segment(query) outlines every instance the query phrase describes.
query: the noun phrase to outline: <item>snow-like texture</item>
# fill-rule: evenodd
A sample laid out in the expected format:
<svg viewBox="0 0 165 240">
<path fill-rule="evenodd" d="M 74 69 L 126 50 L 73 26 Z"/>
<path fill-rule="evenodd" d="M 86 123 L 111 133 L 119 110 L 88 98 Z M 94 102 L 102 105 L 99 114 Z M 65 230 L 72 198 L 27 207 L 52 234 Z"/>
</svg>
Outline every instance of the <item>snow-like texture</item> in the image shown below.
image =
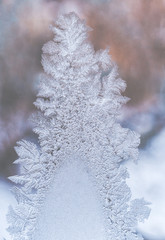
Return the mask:
<svg viewBox="0 0 165 240">
<path fill-rule="evenodd" d="M 9 234 L 6 230 L 8 225 L 7 222 L 6 215 L 8 211 L 8 207 L 10 204 L 14 204 L 15 200 L 13 195 L 12 194 L 10 190 L 11 186 L 9 185 L 0 178 L 0 207 L 1 205 L 0 210 L 0 240 L 9 240 L 11 239 Z"/>
<path fill-rule="evenodd" d="M 138 165 L 133 164 L 130 162 L 126 163 L 130 173 L 130 179 L 128 180 L 128 184 L 132 190 L 133 197 L 143 196 L 147 199 L 152 203 L 151 207 L 152 209 L 149 220 L 144 223 L 146 224 L 139 224 L 139 228 L 145 235 L 147 239 L 153 239 L 157 240 L 159 239 L 164 240 L 165 238 L 164 215 L 165 217 L 165 184 L 164 186 L 165 178 L 165 149 L 164 145 L 165 141 L 165 127 L 157 136 L 153 137 L 147 147 L 140 152 L 140 160 Z"/>
<path fill-rule="evenodd" d="M 43 240 L 47 239 L 52 240 L 58 239 L 59 240 L 66 240 L 70 239 L 75 240 L 88 240 L 86 239 L 95 240 L 105 240 L 104 219 L 102 209 L 97 197 L 96 192 L 92 184 L 92 182 L 81 159 L 68 159 L 64 164 L 58 171 L 55 177 L 51 188 L 47 198 L 44 204 L 43 210 L 40 214 L 39 218 L 39 222 L 37 225 L 37 230 L 34 237 L 35 240 Z"/>
<path fill-rule="evenodd" d="M 54 178 L 60 169 L 65 166 L 65 162 L 76 158 L 81 159 L 86 167 L 86 172 L 90 176 L 91 182 L 96 190 L 96 196 L 99 200 L 104 218 L 104 222 L 106 239 L 123 240 L 143 239 L 141 236 L 136 234 L 136 226 L 138 221 L 142 221 L 148 217 L 149 212 L 148 208 L 143 200 L 135 200 L 130 202 L 131 194 L 126 182 L 128 175 L 127 171 L 122 163 L 126 160 L 136 160 L 138 153 L 139 136 L 134 132 L 123 128 L 117 123 L 117 118 L 120 112 L 121 106 L 126 103 L 127 99 L 121 95 L 121 91 L 125 91 L 126 83 L 118 77 L 118 73 L 116 65 L 112 62 L 108 54 L 108 50 L 95 52 L 93 48 L 87 40 L 89 28 L 80 20 L 76 14 L 70 13 L 59 18 L 51 29 L 55 35 L 54 39 L 45 44 L 43 48 L 42 63 L 45 73 L 41 78 L 39 91 L 35 105 L 38 109 L 38 113 L 33 119 L 35 125 L 34 132 L 38 134 L 40 146 L 40 150 L 36 145 L 26 141 L 21 141 L 16 148 L 19 158 L 15 163 L 21 163 L 21 175 L 9 178 L 19 186 L 14 189 L 18 203 L 15 209 L 11 208 L 8 217 L 10 224 L 9 230 L 12 235 L 14 240 L 35 240 L 36 229 L 40 218 L 40 213 L 43 211 L 48 194 L 53 191 L 53 187 Z"/>
</svg>

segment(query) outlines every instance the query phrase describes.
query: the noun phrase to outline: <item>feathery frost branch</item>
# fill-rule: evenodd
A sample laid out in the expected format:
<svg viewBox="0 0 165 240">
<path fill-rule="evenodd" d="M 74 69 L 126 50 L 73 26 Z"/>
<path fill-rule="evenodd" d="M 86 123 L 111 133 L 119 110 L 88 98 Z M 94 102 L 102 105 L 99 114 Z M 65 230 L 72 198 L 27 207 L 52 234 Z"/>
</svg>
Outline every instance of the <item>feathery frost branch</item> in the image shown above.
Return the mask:
<svg viewBox="0 0 165 240">
<path fill-rule="evenodd" d="M 88 33 L 91 29 L 74 13 L 60 16 L 51 29 L 54 34 L 54 39 L 46 43 L 43 47 L 42 62 L 44 73 L 40 81 L 40 86 L 35 105 L 39 112 L 33 117 L 34 125 L 34 132 L 38 134 L 40 149 L 34 144 L 25 140 L 21 141 L 15 149 L 19 157 L 14 163 L 21 164 L 21 175 L 10 177 L 10 180 L 18 185 L 13 190 L 17 200 L 17 206 L 13 209 L 11 206 L 8 216 L 8 220 L 10 224 L 9 231 L 13 237 L 13 240 L 35 240 L 34 235 L 39 214 L 52 183 L 54 176 L 58 170 L 64 163 L 68 157 L 76 156 L 82 158 L 92 179 L 93 183 L 97 188 L 105 218 L 105 228 L 107 239 L 122 240 L 139 240 L 143 239 L 141 235 L 136 232 L 137 223 L 148 217 L 149 211 L 147 204 L 143 199 L 131 201 L 131 192 L 125 181 L 128 176 L 127 168 L 122 163 L 127 160 L 136 160 L 138 155 L 139 138 L 138 134 L 128 129 L 123 128 L 117 122 L 117 118 L 120 113 L 121 107 L 129 99 L 120 95 L 125 90 L 126 86 L 125 82 L 119 78 L 117 68 L 110 58 L 107 50 L 102 50 L 95 52 L 92 45 L 87 41 Z"/>
</svg>

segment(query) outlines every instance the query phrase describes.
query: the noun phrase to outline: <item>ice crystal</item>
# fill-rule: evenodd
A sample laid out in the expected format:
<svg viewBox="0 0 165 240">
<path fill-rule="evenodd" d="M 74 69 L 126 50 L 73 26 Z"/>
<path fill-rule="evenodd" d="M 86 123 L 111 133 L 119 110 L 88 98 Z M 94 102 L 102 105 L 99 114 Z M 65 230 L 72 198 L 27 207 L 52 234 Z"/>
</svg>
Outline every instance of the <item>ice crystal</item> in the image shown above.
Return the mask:
<svg viewBox="0 0 165 240">
<path fill-rule="evenodd" d="M 117 122 L 117 118 L 121 110 L 121 106 L 127 102 L 127 98 L 120 94 L 125 90 L 126 86 L 125 82 L 119 78 L 117 67 L 109 56 L 108 50 L 102 50 L 95 52 L 92 46 L 87 39 L 88 33 L 91 29 L 74 13 L 60 16 L 51 29 L 54 34 L 54 39 L 46 43 L 43 47 L 42 62 L 44 73 L 40 81 L 40 86 L 35 105 L 39 112 L 33 117 L 34 125 L 34 132 L 38 134 L 40 149 L 34 144 L 24 140 L 18 143 L 16 149 L 19 159 L 14 162 L 21 165 L 21 175 L 10 177 L 11 180 L 18 185 L 13 189 L 18 203 L 14 210 L 11 206 L 8 216 L 10 224 L 9 231 L 12 235 L 14 240 L 29 240 L 33 239 L 39 215 L 41 211 L 48 193 L 51 189 L 54 177 L 67 159 L 81 159 L 85 165 L 93 185 L 97 190 L 105 220 L 105 225 L 106 239 L 123 240 L 139 240 L 143 239 L 141 235 L 137 234 L 136 229 L 138 221 L 142 221 L 148 217 L 149 210 L 144 199 L 131 201 L 131 192 L 125 181 L 128 176 L 127 170 L 123 163 L 128 160 L 136 160 L 138 155 L 139 135 L 128 129 L 124 128 Z"/>
</svg>

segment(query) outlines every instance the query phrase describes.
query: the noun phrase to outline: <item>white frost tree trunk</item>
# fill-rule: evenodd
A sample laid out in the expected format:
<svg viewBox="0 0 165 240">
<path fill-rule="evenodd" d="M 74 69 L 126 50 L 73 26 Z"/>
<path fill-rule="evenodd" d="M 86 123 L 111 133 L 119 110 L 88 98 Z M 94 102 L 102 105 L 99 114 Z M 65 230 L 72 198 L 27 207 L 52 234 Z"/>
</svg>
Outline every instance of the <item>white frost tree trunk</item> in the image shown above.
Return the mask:
<svg viewBox="0 0 165 240">
<path fill-rule="evenodd" d="M 35 105 L 38 109 L 38 113 L 33 117 L 34 125 L 34 132 L 38 134 L 40 148 L 28 141 L 19 141 L 16 151 L 20 158 L 14 162 L 21 164 L 21 175 L 9 178 L 18 185 L 14 190 L 18 204 L 15 208 L 10 208 L 8 219 L 10 224 L 9 231 L 15 240 L 40 240 L 50 238 L 47 240 L 65 240 L 64 234 L 66 230 L 70 233 L 69 240 L 81 239 L 86 240 L 96 239 L 88 233 L 83 236 L 77 235 L 75 226 L 69 226 L 59 222 L 66 218 L 73 219 L 64 208 L 63 194 L 67 194 L 71 206 L 76 202 L 85 208 L 84 204 L 90 203 L 84 195 L 91 194 L 90 200 L 93 207 L 93 218 L 84 212 L 84 218 L 79 218 L 79 227 L 88 230 L 82 219 L 92 225 L 92 234 L 100 234 L 104 227 L 104 236 L 97 239 L 119 240 L 132 240 L 143 239 L 136 231 L 137 223 L 148 217 L 149 211 L 144 199 L 130 201 L 131 193 L 126 181 L 128 174 L 123 162 L 130 159 L 136 161 L 138 153 L 139 137 L 136 133 L 121 127 L 117 120 L 122 105 L 127 102 L 127 98 L 122 96 L 121 92 L 125 90 L 126 85 L 124 81 L 119 78 L 116 65 L 111 60 L 107 50 L 95 52 L 92 46 L 87 40 L 89 28 L 84 23 L 74 12 L 60 17 L 51 28 L 55 38 L 43 46 L 42 64 L 45 72 L 41 78 L 39 91 Z M 47 235 L 42 235 L 43 230 L 41 225 L 43 212 L 44 215 L 52 197 L 54 200 L 54 208 L 49 208 L 53 223 L 48 224 L 44 230 L 51 233 Z M 76 191 L 84 197 L 84 201 L 77 195 Z M 81 180 L 86 188 L 81 189 Z M 95 209 L 99 209 L 100 215 L 96 213 Z M 46 222 L 50 223 L 49 214 Z M 76 209 L 73 215 L 79 214 Z M 100 228 L 100 232 L 93 230 Z M 77 223 L 70 222 L 68 219 L 68 224 Z M 67 183 L 67 176 L 70 184 Z M 52 235 L 53 230 L 56 235 Z M 71 183 L 73 187 L 69 188 Z"/>
</svg>

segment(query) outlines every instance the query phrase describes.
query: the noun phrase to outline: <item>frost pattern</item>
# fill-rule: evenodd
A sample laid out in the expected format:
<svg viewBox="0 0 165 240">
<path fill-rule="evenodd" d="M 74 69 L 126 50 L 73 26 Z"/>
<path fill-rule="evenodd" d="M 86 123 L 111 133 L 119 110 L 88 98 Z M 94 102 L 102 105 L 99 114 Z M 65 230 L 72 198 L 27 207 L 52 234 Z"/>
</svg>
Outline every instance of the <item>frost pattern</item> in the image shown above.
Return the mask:
<svg viewBox="0 0 165 240">
<path fill-rule="evenodd" d="M 93 180 L 93 184 L 97 187 L 106 221 L 106 227 L 107 239 L 122 240 L 141 240 L 143 236 L 136 234 L 136 228 L 138 221 L 142 221 L 149 216 L 149 210 L 146 203 L 143 199 L 139 200 L 130 201 L 131 193 L 126 181 L 128 174 L 127 170 L 122 163 L 127 160 L 136 160 L 138 155 L 139 136 L 135 132 L 121 127 L 117 120 L 122 105 L 126 103 L 128 99 L 120 94 L 127 88 L 125 82 L 119 78 L 117 66 L 113 63 L 108 54 L 108 50 L 102 50 L 95 52 L 93 48 L 87 39 L 90 28 L 86 26 L 85 22 L 79 19 L 75 12 L 59 17 L 51 29 L 54 34 L 54 39 L 46 43 L 43 47 L 42 62 L 44 73 L 40 81 L 40 88 L 35 105 L 39 112 L 33 117 L 34 125 L 34 132 L 38 134 L 40 146 L 40 150 L 35 144 L 22 140 L 15 149 L 19 157 L 15 162 L 21 165 L 21 175 L 10 177 L 10 180 L 18 185 L 13 190 L 18 203 L 16 209 L 11 207 L 8 215 L 8 219 L 10 223 L 9 231 L 15 240 L 28 240 L 32 239 L 36 226 L 37 217 L 42 208 L 46 193 L 50 187 L 54 175 L 58 169 L 68 157 L 77 156 L 81 156 L 87 167 L 90 175 Z"/>
</svg>

